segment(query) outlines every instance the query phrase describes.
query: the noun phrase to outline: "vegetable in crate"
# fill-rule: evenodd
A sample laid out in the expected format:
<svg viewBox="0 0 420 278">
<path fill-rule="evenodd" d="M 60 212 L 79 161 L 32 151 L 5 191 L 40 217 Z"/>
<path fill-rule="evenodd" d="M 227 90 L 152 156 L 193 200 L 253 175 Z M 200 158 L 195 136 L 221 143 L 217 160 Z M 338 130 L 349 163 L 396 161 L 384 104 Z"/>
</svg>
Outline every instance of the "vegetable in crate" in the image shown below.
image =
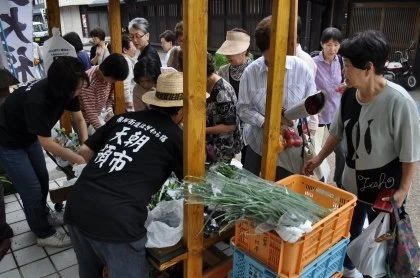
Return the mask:
<svg viewBox="0 0 420 278">
<path fill-rule="evenodd" d="M 297 240 L 304 232 L 308 232 L 308 222 L 316 222 L 330 213 L 328 209 L 322 207 L 317 204 L 311 199 L 303 195 L 294 192 L 281 185 L 272 183 L 262 179 L 243 169 L 217 163 L 212 167 L 208 171 L 202 182 L 185 182 L 189 191 L 184 193 L 188 203 L 198 203 L 210 206 L 216 210 L 220 210 L 225 212 L 218 217 L 227 223 L 247 218 L 252 220 L 256 223 L 275 230 L 282 236 L 283 232 L 295 234 L 290 240 Z M 226 176 L 233 176 L 233 179 Z"/>
</svg>

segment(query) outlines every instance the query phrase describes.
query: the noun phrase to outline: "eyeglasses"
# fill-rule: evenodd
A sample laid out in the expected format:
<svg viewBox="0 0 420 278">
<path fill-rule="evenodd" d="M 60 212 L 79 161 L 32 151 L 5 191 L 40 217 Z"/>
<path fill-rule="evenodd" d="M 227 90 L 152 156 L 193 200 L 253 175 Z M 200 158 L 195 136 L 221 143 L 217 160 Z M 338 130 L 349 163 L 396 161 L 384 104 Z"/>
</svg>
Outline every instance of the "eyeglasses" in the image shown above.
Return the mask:
<svg viewBox="0 0 420 278">
<path fill-rule="evenodd" d="M 133 38 L 139 39 L 143 38 L 147 33 L 144 33 L 142 36 L 140 33 L 136 33 L 133 35 L 134 34 L 129 34 L 129 39 L 131 40 L 135 39 Z"/>
</svg>

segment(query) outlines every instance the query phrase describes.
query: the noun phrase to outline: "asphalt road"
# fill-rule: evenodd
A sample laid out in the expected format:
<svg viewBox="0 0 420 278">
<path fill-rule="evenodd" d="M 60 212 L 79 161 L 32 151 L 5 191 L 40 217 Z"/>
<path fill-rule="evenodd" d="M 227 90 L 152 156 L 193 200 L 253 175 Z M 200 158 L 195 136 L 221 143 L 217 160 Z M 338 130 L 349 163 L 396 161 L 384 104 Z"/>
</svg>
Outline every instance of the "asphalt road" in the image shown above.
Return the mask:
<svg viewBox="0 0 420 278">
<path fill-rule="evenodd" d="M 420 167 L 419 163 L 418 163 L 415 175 L 409 196 L 407 202 L 407 211 L 410 216 L 415 234 L 418 241 L 420 241 Z M 420 89 L 419 86 L 416 90 L 409 92 L 416 101 L 418 109 L 420 116 Z M 420 144 L 420 141 L 417 142 Z"/>
</svg>

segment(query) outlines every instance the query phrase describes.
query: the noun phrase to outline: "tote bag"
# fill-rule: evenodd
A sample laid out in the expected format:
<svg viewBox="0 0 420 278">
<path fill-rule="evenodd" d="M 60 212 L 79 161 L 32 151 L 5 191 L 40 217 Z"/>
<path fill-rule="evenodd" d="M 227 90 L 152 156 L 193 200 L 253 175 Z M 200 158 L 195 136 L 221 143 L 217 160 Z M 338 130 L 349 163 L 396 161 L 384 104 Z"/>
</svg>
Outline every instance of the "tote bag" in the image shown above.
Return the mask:
<svg viewBox="0 0 420 278">
<path fill-rule="evenodd" d="M 381 212 L 375 219 L 357 238 L 350 242 L 347 250 L 347 254 L 355 266 L 362 274 L 367 275 L 373 278 L 386 276 L 387 272 L 386 258 L 387 254 L 387 241 L 379 241 L 381 242 L 374 241 L 378 238 L 389 232 L 390 222 L 390 213 Z"/>
</svg>

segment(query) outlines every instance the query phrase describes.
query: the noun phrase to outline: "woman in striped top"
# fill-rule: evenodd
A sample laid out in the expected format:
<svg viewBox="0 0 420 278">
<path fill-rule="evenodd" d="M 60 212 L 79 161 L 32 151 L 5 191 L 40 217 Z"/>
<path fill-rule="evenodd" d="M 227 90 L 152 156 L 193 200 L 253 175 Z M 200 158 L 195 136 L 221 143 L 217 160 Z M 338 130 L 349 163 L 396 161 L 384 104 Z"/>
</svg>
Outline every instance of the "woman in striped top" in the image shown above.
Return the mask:
<svg viewBox="0 0 420 278">
<path fill-rule="evenodd" d="M 114 53 L 109 56 L 98 66 L 94 66 L 86 72 L 89 78 L 90 86 L 84 87 L 79 97 L 82 112 L 88 126 L 91 125 L 95 130 L 102 126 L 105 122 L 113 116 L 114 88 L 114 83 L 117 81 L 122 81 L 126 79 L 129 71 L 127 62 L 122 54 Z M 107 116 L 102 120 L 100 116 L 102 110 L 108 111 Z"/>
</svg>

